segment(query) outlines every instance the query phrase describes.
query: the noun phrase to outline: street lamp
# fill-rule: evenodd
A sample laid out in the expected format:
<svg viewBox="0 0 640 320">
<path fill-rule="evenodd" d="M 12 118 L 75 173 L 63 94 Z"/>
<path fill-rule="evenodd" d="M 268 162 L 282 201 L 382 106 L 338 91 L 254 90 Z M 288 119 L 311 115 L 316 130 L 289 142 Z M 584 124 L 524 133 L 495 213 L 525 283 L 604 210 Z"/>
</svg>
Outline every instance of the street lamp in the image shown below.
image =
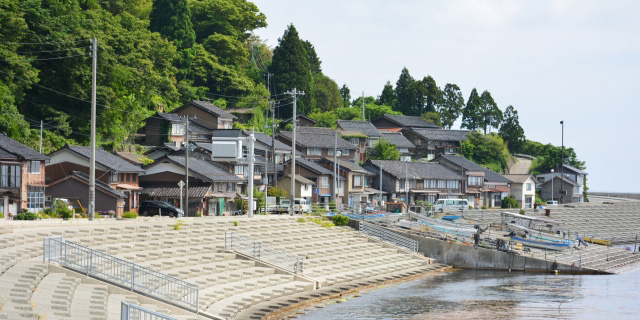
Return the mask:
<svg viewBox="0 0 640 320">
<path fill-rule="evenodd" d="M 560 192 L 560 203 L 563 203 L 564 198 L 563 189 L 563 183 L 562 183 L 564 176 L 564 145 L 563 141 L 564 135 L 564 121 L 560 121 L 560 122 L 562 129 L 562 145 L 561 154 L 562 158 L 561 167 L 561 178 L 560 183 L 561 181 Z"/>
<path fill-rule="evenodd" d="M 552 196 L 551 201 L 555 200 L 553 199 L 554 195 L 554 187 L 553 185 L 554 181 L 553 183 L 554 177 L 554 169 L 551 169 L 551 176 L 552 186 L 552 190 L 551 194 Z"/>
</svg>

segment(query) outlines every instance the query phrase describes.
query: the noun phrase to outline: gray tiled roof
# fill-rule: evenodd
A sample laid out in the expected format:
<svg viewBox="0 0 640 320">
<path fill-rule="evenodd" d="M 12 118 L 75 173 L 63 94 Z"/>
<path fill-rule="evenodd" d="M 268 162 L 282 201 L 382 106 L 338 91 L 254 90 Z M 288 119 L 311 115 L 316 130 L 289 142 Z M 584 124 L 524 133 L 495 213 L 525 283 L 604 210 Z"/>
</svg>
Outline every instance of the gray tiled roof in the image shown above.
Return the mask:
<svg viewBox="0 0 640 320">
<path fill-rule="evenodd" d="M 449 169 L 443 165 L 437 162 L 410 162 L 386 160 L 371 160 L 371 163 L 379 169 L 382 162 L 382 170 L 398 178 L 405 178 L 407 170 L 410 178 L 425 179 L 435 179 L 458 180 L 462 180 L 462 176 L 460 174 Z"/>
<path fill-rule="evenodd" d="M 341 128 L 346 131 L 358 131 L 370 137 L 381 137 L 381 134 L 375 126 L 369 121 L 358 121 L 342 120 L 338 120 L 337 125 Z"/>
<path fill-rule="evenodd" d="M 564 167 L 568 169 L 577 173 L 578 174 L 588 175 L 588 173 L 582 170 L 575 167 L 571 166 L 567 164 L 564 164 Z M 559 169 L 555 172 L 559 172 L 560 171 Z"/>
<path fill-rule="evenodd" d="M 265 134 L 260 132 L 257 132 L 253 134 L 257 141 L 259 141 L 264 144 L 271 147 L 272 137 Z M 291 147 L 287 145 L 276 139 L 275 140 L 275 146 L 276 150 L 285 151 L 291 151 Z"/>
<path fill-rule="evenodd" d="M 329 129 L 328 130 L 299 130 L 296 135 L 296 144 L 303 147 L 332 148 L 335 146 L 335 130 Z M 337 149 L 344 149 L 355 150 L 356 148 L 354 145 L 338 137 L 337 142 Z M 280 135 L 290 141 L 292 140 L 292 131 L 281 131 Z M 312 128 L 314 129 L 323 129 L 321 128 Z M 303 128 L 306 129 L 312 129 L 310 128 Z"/>
<path fill-rule="evenodd" d="M 238 129 L 218 129 L 213 131 L 213 137 L 221 137 L 230 138 L 245 137 L 245 135 L 242 130 Z"/>
<path fill-rule="evenodd" d="M 333 175 L 332 171 L 316 163 L 310 161 L 303 158 L 296 158 L 296 165 L 302 166 L 308 169 L 317 174 L 324 175 Z M 292 160 L 288 160 L 288 161 L 284 163 L 285 165 L 289 164 Z"/>
<path fill-rule="evenodd" d="M 442 155 L 441 157 L 459 166 L 464 166 L 465 169 L 473 171 L 481 171 L 485 173 L 485 180 L 492 182 L 496 182 L 511 183 L 512 181 L 493 171 L 489 169 L 482 167 L 475 163 L 461 156 L 457 155 Z"/>
<path fill-rule="evenodd" d="M 178 114 L 172 113 L 162 113 L 158 112 L 156 115 L 156 116 L 172 122 L 184 122 L 184 121 Z"/>
<path fill-rule="evenodd" d="M 108 185 L 96 179 L 95 182 L 96 187 L 102 189 L 103 191 L 111 193 L 117 196 L 122 198 L 126 197 L 126 195 L 112 188 Z M 73 171 L 72 170 L 71 175 L 76 177 L 82 180 L 86 183 L 89 184 L 90 177 L 87 175 L 79 171 Z"/>
<path fill-rule="evenodd" d="M 365 173 L 368 173 L 368 171 L 357 164 L 353 162 L 345 160 L 339 160 L 339 166 L 341 169 L 345 169 L 349 171 L 353 171 Z M 333 159 L 324 158 L 319 162 L 327 162 L 331 164 L 333 167 Z"/>
<path fill-rule="evenodd" d="M 436 129 L 414 128 L 413 127 L 412 131 L 421 136 L 427 140 L 434 141 L 463 141 L 467 140 L 467 136 L 472 131 L 464 130 L 458 130 Z"/>
<path fill-rule="evenodd" d="M 181 196 L 181 189 L 176 183 L 166 184 L 150 183 L 140 185 L 143 187 L 142 194 L 152 197 L 176 197 L 176 198 Z M 189 189 L 189 197 L 202 198 L 206 195 L 210 188 L 211 184 L 198 185 L 194 185 L 190 184 Z"/>
<path fill-rule="evenodd" d="M 4 159 L 17 160 L 17 156 L 14 155 L 6 151 L 1 148 L 0 149 L 0 159 Z"/>
<path fill-rule="evenodd" d="M 19 159 L 32 160 L 38 160 L 45 161 L 49 159 L 48 157 L 18 142 L 10 138 L 4 134 L 0 134 L 0 150 L 4 150 L 4 153 L 11 154 Z"/>
<path fill-rule="evenodd" d="M 535 182 L 533 183 L 537 182 L 537 181 L 533 175 L 527 174 L 503 174 L 504 177 L 510 180 L 514 183 L 524 183 L 529 178 L 533 178 L 531 179 Z"/>
<path fill-rule="evenodd" d="M 579 184 L 565 177 L 561 179 L 566 183 L 573 185 L 571 186 L 579 186 Z M 550 184 L 551 181 L 556 179 L 560 179 L 562 178 L 559 176 L 555 176 L 554 179 L 550 179 L 541 184 L 543 185 L 548 184 Z M 553 182 L 557 184 L 559 182 Z"/>
<path fill-rule="evenodd" d="M 398 124 L 403 127 L 429 128 L 439 128 L 439 126 L 433 123 L 424 120 L 419 117 L 410 116 L 394 115 L 386 114 L 382 116 L 389 120 Z"/>
<path fill-rule="evenodd" d="M 237 117 L 229 112 L 226 111 L 218 107 L 207 101 L 204 101 L 194 100 L 187 104 L 192 104 L 210 113 L 222 118 L 232 119 L 236 119 Z M 181 106 L 179 109 L 182 108 Z"/>
<path fill-rule="evenodd" d="M 189 170 L 199 174 L 213 181 L 217 182 L 221 181 L 226 182 L 238 182 L 245 180 L 224 170 L 218 167 L 211 162 L 210 161 L 193 158 L 189 158 Z M 177 156 L 166 156 L 169 160 L 181 166 L 185 166 L 185 158 Z"/>
<path fill-rule="evenodd" d="M 394 145 L 398 148 L 415 148 L 415 145 L 408 140 L 405 136 L 398 132 L 399 133 L 390 133 L 392 132 L 386 133 L 382 133 L 382 139 L 387 139 L 390 143 Z"/>
<path fill-rule="evenodd" d="M 133 172 L 144 173 L 145 171 L 139 167 L 132 164 L 127 161 L 100 148 L 96 148 L 96 154 L 95 161 L 100 164 L 114 171 L 121 172 Z M 66 148 L 88 159 L 90 158 L 90 147 L 80 146 L 66 146 Z M 59 151 L 57 151 L 52 154 L 54 154 Z"/>
</svg>

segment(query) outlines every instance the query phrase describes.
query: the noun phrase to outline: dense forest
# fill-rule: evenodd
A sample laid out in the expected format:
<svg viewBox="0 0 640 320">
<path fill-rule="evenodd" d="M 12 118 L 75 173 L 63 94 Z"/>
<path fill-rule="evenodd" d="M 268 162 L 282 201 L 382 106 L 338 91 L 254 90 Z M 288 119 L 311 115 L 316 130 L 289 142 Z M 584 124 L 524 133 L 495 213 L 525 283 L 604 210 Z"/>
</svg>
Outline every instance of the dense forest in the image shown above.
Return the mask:
<svg viewBox="0 0 640 320">
<path fill-rule="evenodd" d="M 519 123 L 517 110 L 511 105 L 502 111 L 488 90 L 473 89 L 466 100 L 459 87 L 451 82 L 440 87 L 431 75 L 415 78 L 403 67 L 395 84 L 388 80 L 378 96 L 353 97 L 347 84 L 339 85 L 322 71 L 322 62 L 312 43 L 299 35 L 294 25 L 289 25 L 275 48 L 271 48 L 251 31 L 267 26 L 267 18 L 252 1 L 240 0 L 0 0 L 0 131 L 37 150 L 43 123 L 43 153 L 49 153 L 67 144 L 89 144 L 92 57 L 90 38 L 98 39 L 97 71 L 98 144 L 107 149 L 119 149 L 134 143 L 136 134 L 144 124 L 144 120 L 159 111 L 167 112 L 192 99 L 206 99 L 223 108 L 252 108 L 254 113 L 247 124 L 235 123 L 236 127 L 263 131 L 269 124 L 268 112 L 273 110 L 279 123 L 292 117 L 292 102 L 286 92 L 295 88 L 306 93 L 298 99 L 298 112 L 316 120 L 318 126 L 335 127 L 338 119 L 361 120 L 363 106 L 366 120 L 372 120 L 384 114 L 401 114 L 420 117 L 448 129 L 461 117 L 461 127 L 476 131 L 462 147 L 466 157 L 496 170 L 504 170 L 513 153 L 524 153 L 536 156 L 533 171 L 546 171 L 560 162 L 561 151 L 559 147 L 527 140 Z M 579 161 L 573 149 L 567 148 L 565 152 L 566 163 L 584 169 L 584 162 Z"/>
</svg>

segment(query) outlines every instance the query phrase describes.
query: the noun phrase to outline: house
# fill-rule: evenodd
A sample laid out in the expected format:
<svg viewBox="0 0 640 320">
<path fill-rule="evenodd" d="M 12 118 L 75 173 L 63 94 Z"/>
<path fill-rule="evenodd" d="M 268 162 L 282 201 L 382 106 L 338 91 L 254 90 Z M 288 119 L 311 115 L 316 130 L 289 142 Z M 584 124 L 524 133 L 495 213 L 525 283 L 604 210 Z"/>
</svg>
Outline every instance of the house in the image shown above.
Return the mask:
<svg viewBox="0 0 640 320">
<path fill-rule="evenodd" d="M 297 177 L 299 175 L 313 182 L 312 203 L 319 203 L 328 204 L 334 196 L 334 179 L 333 181 L 334 173 L 328 169 L 318 164 L 302 158 L 296 158 L 296 168 L 295 173 Z M 283 165 L 283 175 L 291 175 L 291 160 L 287 160 Z"/>
<path fill-rule="evenodd" d="M 46 196 L 51 199 L 62 198 L 68 199 L 74 207 L 87 208 L 89 201 L 89 189 L 90 179 L 88 175 L 79 171 L 71 171 L 68 175 L 57 181 L 47 186 Z M 112 211 L 121 215 L 124 211 L 125 203 L 129 196 L 118 190 L 113 188 L 108 184 L 96 179 L 95 184 L 95 212 L 103 212 Z M 132 207 L 138 207 L 136 204 Z"/>
<path fill-rule="evenodd" d="M 345 179 L 345 186 L 341 194 L 342 202 L 344 204 L 354 205 L 355 203 L 368 202 L 368 194 L 365 194 L 365 181 L 367 176 L 371 174 L 371 172 L 352 162 L 344 160 L 339 160 L 337 166 L 339 175 Z M 335 173 L 335 169 L 333 159 L 320 159 L 318 163 L 329 170 Z"/>
<path fill-rule="evenodd" d="M 44 208 L 45 196 L 45 176 L 46 168 L 45 164 L 50 158 L 10 138 L 4 134 L 0 134 L 0 212 L 4 213 L 5 219 L 9 219 L 9 216 L 19 213 L 21 209 L 27 209 L 33 212 L 39 212 Z"/>
<path fill-rule="evenodd" d="M 461 173 L 466 177 L 465 186 L 462 191 L 466 196 L 469 202 L 474 204 L 474 207 L 500 207 L 504 198 L 509 196 L 511 180 L 489 169 L 484 168 L 469 160 L 459 155 L 441 155 L 431 162 L 438 162 L 456 172 Z"/>
<path fill-rule="evenodd" d="M 432 128 L 439 129 L 440 127 L 433 123 L 424 120 L 419 117 L 412 116 L 394 115 L 386 114 L 370 122 L 379 130 L 382 131 L 393 132 L 397 132 L 409 130 L 411 128 Z"/>
<path fill-rule="evenodd" d="M 370 152 L 382 135 L 378 129 L 369 121 L 361 121 L 339 120 L 337 122 L 337 129 L 344 138 L 348 138 L 358 149 L 359 155 L 356 159 L 361 162 L 365 161 L 367 152 Z"/>
<path fill-rule="evenodd" d="M 527 174 L 504 174 L 503 176 L 508 179 L 512 181 L 510 185 L 510 194 L 515 197 L 521 209 L 528 209 L 532 208 L 535 203 L 536 190 L 536 186 L 537 182 L 534 176 Z"/>
<path fill-rule="evenodd" d="M 295 198 L 303 198 L 307 200 L 307 203 L 311 204 L 312 202 L 313 188 L 316 183 L 298 174 L 296 174 L 295 185 Z M 292 194 L 291 189 L 291 173 L 283 176 L 278 179 L 278 185 L 286 191 L 290 195 Z"/>
<path fill-rule="evenodd" d="M 427 201 L 434 204 L 439 198 L 460 198 L 463 194 L 463 179 L 459 172 L 457 172 L 437 162 L 418 162 L 383 160 L 369 160 L 362 166 L 366 169 L 372 172 L 378 172 L 382 171 L 382 176 L 372 180 L 373 187 L 377 188 L 389 193 L 390 199 L 387 200 L 398 199 L 407 202 L 407 192 L 409 195 L 408 203 L 415 203 L 415 201 Z"/>
<path fill-rule="evenodd" d="M 96 184 L 98 181 L 125 195 L 124 203 L 114 210 L 119 215 L 125 212 L 138 212 L 139 202 L 139 193 L 141 189 L 139 185 L 139 176 L 144 175 L 144 170 L 138 166 L 134 165 L 120 157 L 96 147 L 95 165 L 96 164 L 95 174 Z M 81 198 L 74 190 L 56 187 L 57 185 L 66 183 L 68 175 L 74 170 L 89 177 L 91 147 L 67 145 L 61 149 L 50 154 L 50 160 L 46 168 L 46 178 L 47 188 L 51 187 L 61 191 L 52 196 L 69 199 L 75 207 L 88 208 L 88 199 Z M 99 203 L 96 196 L 96 210 L 105 206 Z"/>
<path fill-rule="evenodd" d="M 401 161 L 411 161 L 412 156 L 415 152 L 415 145 L 405 137 L 402 133 L 398 132 L 382 132 L 382 139 L 388 140 L 390 144 L 395 145 L 399 152 Z"/>
<path fill-rule="evenodd" d="M 198 125 L 207 127 L 213 129 L 231 129 L 233 126 L 233 121 L 238 118 L 229 112 L 218 107 L 207 101 L 201 101 L 193 100 L 178 108 L 171 111 L 172 114 L 176 114 L 182 117 L 188 117 L 191 119 L 196 119 Z"/>
<path fill-rule="evenodd" d="M 333 158 L 335 148 L 342 153 L 340 158 L 344 160 L 355 161 L 356 157 L 357 147 L 351 143 L 339 137 L 337 131 L 332 129 L 311 127 L 307 128 L 298 128 L 296 135 L 296 150 L 302 153 L 304 158 L 310 160 L 318 160 L 324 158 Z M 292 131 L 282 131 L 278 134 L 277 139 L 287 145 L 292 146 Z"/>
<path fill-rule="evenodd" d="M 467 130 L 454 130 L 425 128 L 412 128 L 404 132 L 404 134 L 415 146 L 415 158 L 426 158 L 428 162 L 442 155 L 454 155 L 460 153 L 459 151 L 461 142 L 467 140 L 467 135 L 471 132 Z"/>
<path fill-rule="evenodd" d="M 563 168 L 559 167 L 556 168 L 551 172 L 536 175 L 536 178 L 539 183 L 543 184 L 550 180 L 553 177 L 557 177 L 561 176 L 564 170 L 564 178 L 568 180 L 573 187 L 570 187 L 572 196 L 568 197 L 566 194 L 564 197 L 560 197 L 560 184 L 556 185 L 554 192 L 555 196 L 551 197 L 551 190 L 549 190 L 548 198 L 543 197 L 543 201 L 547 201 L 553 199 L 557 200 L 561 203 L 584 202 L 584 185 L 585 179 L 588 173 L 575 167 L 565 164 L 564 163 Z M 563 183 L 562 190 L 570 190 L 565 188 Z"/>
<path fill-rule="evenodd" d="M 186 139 L 185 133 L 186 127 L 186 118 L 176 113 L 158 113 L 146 119 L 146 123 L 143 130 L 145 138 L 145 145 L 150 146 L 162 146 L 168 143 L 177 148 L 179 148 L 185 143 Z M 194 117 L 189 119 L 189 138 L 190 142 L 211 142 L 212 132 L 217 126 L 212 125 L 207 121 Z"/>
<path fill-rule="evenodd" d="M 317 122 L 313 119 L 310 118 L 302 114 L 298 114 L 296 118 L 297 118 L 297 126 L 300 127 L 314 127 Z"/>
<path fill-rule="evenodd" d="M 566 203 L 582 202 L 583 200 L 582 186 L 567 177 L 561 178 L 561 175 L 554 175 L 552 179 L 546 180 L 541 185 L 541 196 L 544 202 L 554 200 L 561 204 Z"/>
<path fill-rule="evenodd" d="M 229 215 L 237 209 L 237 203 L 240 198 L 238 184 L 246 181 L 220 167 L 213 162 L 195 157 L 189 157 L 189 192 L 188 196 L 189 210 L 185 215 L 194 217 L 199 210 L 206 215 Z M 146 173 L 142 178 L 141 184 L 144 188 L 142 194 L 145 200 L 158 200 L 168 202 L 180 207 L 181 195 L 181 188 L 177 185 L 181 181 L 185 181 L 186 168 L 185 157 L 168 155 L 145 167 Z M 182 195 L 186 194 L 182 190 Z"/>
</svg>

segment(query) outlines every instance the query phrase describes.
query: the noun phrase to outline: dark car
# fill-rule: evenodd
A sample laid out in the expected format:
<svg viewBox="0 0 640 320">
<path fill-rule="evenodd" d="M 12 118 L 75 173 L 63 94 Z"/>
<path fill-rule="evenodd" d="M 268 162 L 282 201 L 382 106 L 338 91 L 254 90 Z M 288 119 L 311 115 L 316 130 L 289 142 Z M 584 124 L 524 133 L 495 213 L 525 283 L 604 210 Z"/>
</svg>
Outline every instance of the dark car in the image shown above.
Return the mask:
<svg viewBox="0 0 640 320">
<path fill-rule="evenodd" d="M 142 202 L 139 211 L 142 216 L 152 216 L 157 215 L 173 217 L 179 217 L 183 215 L 183 211 L 180 209 L 166 202 L 149 200 Z"/>
</svg>

